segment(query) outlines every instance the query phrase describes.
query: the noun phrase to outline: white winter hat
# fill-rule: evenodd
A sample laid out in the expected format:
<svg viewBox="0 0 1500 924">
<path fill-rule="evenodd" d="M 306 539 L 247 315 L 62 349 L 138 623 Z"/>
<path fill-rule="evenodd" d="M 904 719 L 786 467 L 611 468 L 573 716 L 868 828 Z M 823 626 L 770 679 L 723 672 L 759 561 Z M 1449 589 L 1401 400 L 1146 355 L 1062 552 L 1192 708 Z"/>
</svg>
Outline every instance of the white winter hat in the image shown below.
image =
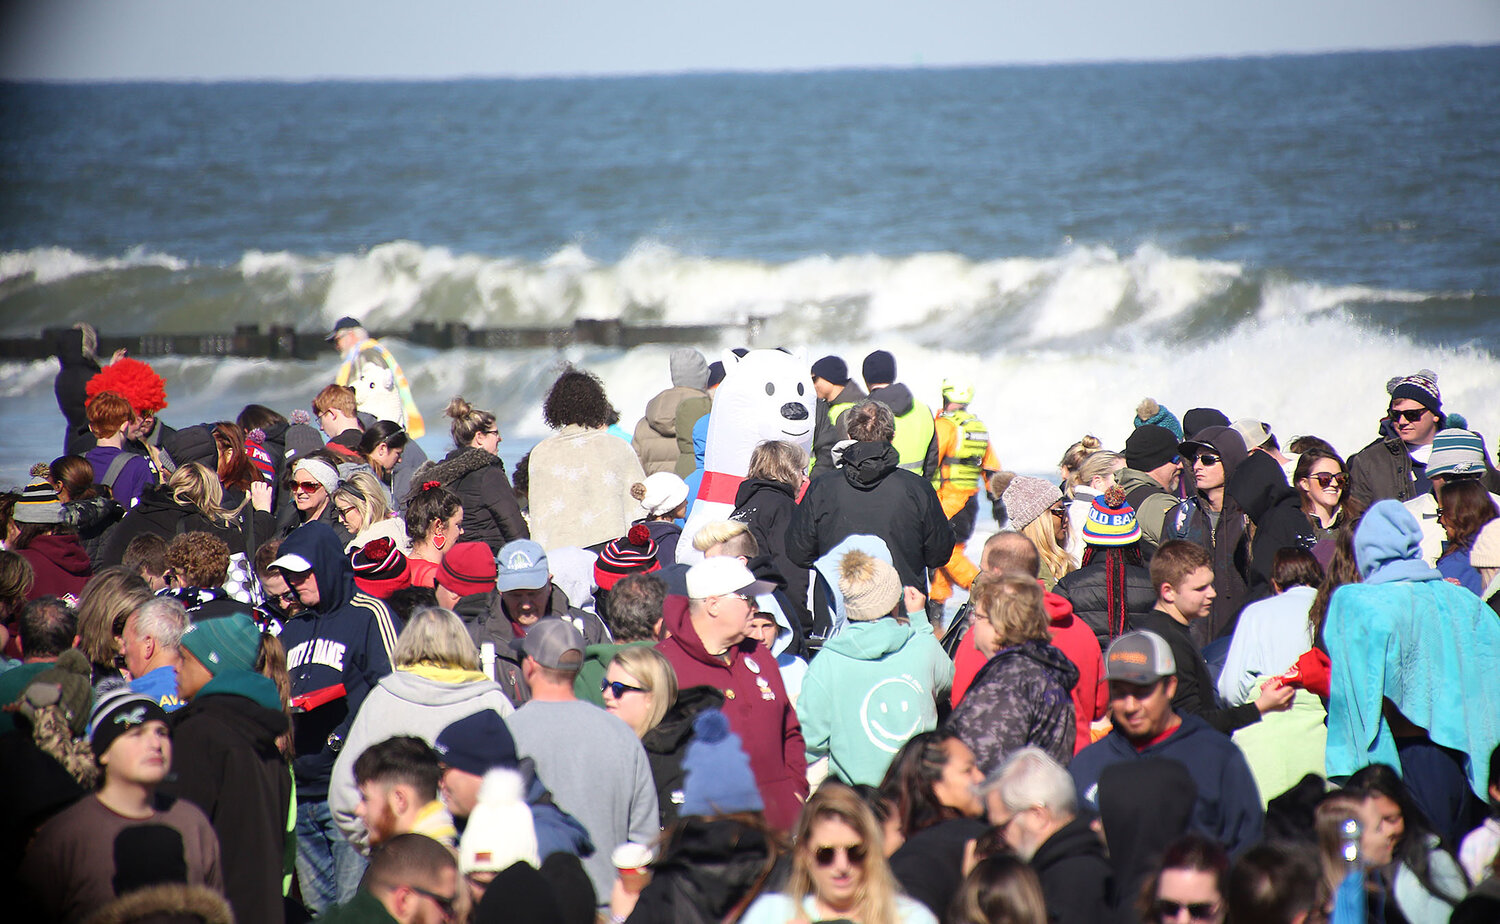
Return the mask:
<svg viewBox="0 0 1500 924">
<path fill-rule="evenodd" d="M 671 472 L 658 472 L 649 476 L 642 483 L 645 492 L 639 499 L 640 505 L 648 517 L 668 513 L 674 510 L 686 500 L 688 493 L 688 487 L 682 478 Z"/>
<path fill-rule="evenodd" d="M 540 860 L 533 816 L 523 797 L 523 782 L 517 771 L 506 769 L 495 769 L 486 773 L 481 784 L 477 803 L 470 816 L 459 845 L 460 872 L 466 875 L 472 872 L 501 872 L 521 860 L 538 869 Z"/>
</svg>

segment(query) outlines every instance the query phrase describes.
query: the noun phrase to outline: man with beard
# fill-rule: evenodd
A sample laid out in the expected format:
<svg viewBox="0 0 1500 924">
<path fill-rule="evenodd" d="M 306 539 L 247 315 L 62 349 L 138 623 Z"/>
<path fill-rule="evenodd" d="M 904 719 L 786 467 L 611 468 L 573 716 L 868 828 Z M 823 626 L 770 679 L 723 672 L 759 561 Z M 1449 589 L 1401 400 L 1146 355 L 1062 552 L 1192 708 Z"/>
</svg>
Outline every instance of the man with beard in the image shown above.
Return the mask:
<svg viewBox="0 0 1500 924">
<path fill-rule="evenodd" d="M 422 739 L 412 736 L 394 736 L 366 749 L 355 762 L 354 773 L 360 797 L 355 814 L 365 823 L 370 847 L 375 847 L 401 834 L 410 833 L 423 834 L 450 847 L 456 847 L 457 835 L 452 816 L 438 797 L 439 781 L 442 774 L 437 754 Z"/>
</svg>

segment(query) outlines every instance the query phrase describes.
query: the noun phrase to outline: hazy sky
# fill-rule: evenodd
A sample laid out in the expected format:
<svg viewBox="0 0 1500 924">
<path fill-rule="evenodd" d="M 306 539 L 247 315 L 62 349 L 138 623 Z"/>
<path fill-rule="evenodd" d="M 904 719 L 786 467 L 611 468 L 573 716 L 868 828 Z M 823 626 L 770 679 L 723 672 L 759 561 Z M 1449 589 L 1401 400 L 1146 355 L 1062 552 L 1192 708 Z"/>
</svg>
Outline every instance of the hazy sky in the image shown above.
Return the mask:
<svg viewBox="0 0 1500 924">
<path fill-rule="evenodd" d="M 1348 49 L 1500 43 L 1500 0 L 1176 0 L 1011 2 L 1007 0 L 763 0 L 750 4 L 677 0 L 556 0 L 542 3 L 511 0 L 257 0 L 0 0 L 0 78 L 73 80 L 505 76 L 924 65 L 1175 58 Z"/>
</svg>

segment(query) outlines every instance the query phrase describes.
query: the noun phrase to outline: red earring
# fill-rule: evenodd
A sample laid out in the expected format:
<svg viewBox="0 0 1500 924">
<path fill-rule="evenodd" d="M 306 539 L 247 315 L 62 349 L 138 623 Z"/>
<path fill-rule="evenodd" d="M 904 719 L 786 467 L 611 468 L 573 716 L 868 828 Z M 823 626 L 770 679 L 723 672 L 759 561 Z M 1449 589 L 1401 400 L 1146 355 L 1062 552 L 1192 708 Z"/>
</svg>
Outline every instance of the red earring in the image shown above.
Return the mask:
<svg viewBox="0 0 1500 924">
<path fill-rule="evenodd" d="M 446 543 L 446 537 L 441 534 L 435 534 L 432 539 L 432 544 L 434 548 L 440 551 Z"/>
</svg>

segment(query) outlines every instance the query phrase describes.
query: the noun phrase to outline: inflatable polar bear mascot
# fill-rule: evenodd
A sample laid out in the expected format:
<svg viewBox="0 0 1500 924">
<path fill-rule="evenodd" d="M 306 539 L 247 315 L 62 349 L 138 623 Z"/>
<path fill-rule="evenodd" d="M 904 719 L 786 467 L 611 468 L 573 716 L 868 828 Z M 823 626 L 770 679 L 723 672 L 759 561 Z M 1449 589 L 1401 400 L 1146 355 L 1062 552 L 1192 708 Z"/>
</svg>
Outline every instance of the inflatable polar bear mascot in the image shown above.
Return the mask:
<svg viewBox="0 0 1500 924">
<path fill-rule="evenodd" d="M 679 563 L 692 564 L 702 559 L 701 553 L 692 548 L 691 541 L 704 523 L 727 519 L 734 509 L 736 494 L 747 473 L 751 455 L 758 443 L 775 440 L 793 443 L 808 452 L 812 441 L 814 399 L 807 364 L 801 352 L 790 353 L 778 349 L 749 351 L 743 358 L 726 349 L 721 358 L 727 373 L 714 395 L 705 448 L 704 473 L 696 501 L 684 527 L 677 555 Z"/>
</svg>

